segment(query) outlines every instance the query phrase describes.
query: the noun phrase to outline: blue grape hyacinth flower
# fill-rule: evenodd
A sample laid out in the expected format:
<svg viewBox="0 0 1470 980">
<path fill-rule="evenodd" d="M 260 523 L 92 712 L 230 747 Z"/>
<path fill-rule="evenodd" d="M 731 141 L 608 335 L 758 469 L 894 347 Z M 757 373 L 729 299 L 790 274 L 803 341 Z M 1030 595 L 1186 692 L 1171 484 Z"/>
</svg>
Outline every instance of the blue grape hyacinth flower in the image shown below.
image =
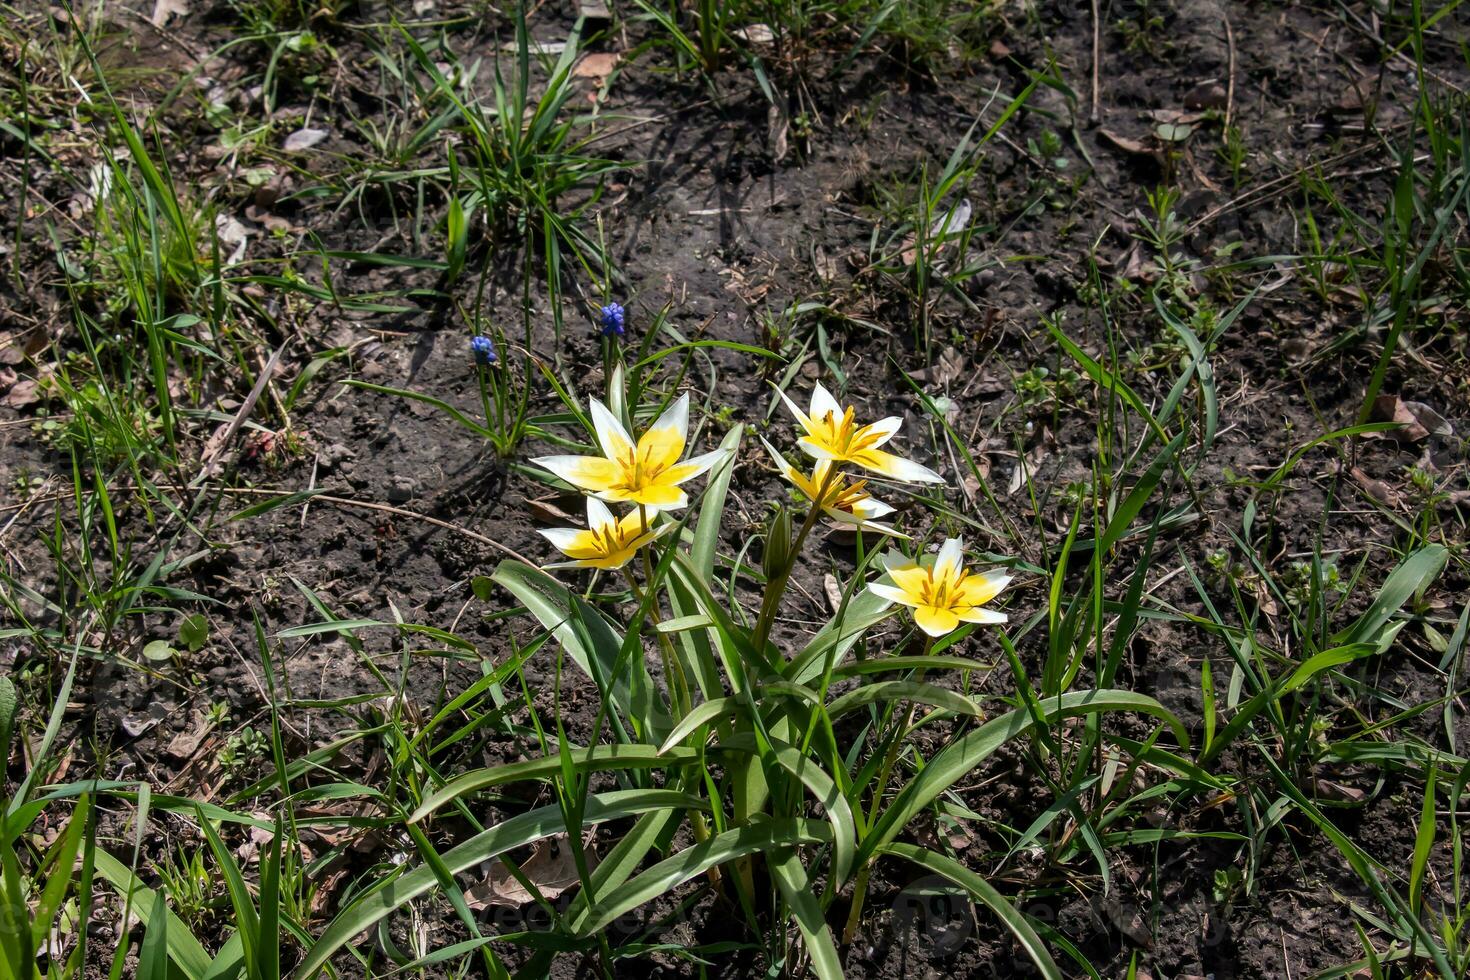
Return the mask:
<svg viewBox="0 0 1470 980">
<path fill-rule="evenodd" d="M 497 362 L 498 356 L 493 341 L 487 336 L 480 335 L 472 338 L 470 345 L 471 349 L 478 364 L 488 366 Z"/>
<path fill-rule="evenodd" d="M 599 319 L 602 334 L 606 337 L 622 336 L 625 332 L 625 308 L 615 301 L 601 307 Z"/>
</svg>

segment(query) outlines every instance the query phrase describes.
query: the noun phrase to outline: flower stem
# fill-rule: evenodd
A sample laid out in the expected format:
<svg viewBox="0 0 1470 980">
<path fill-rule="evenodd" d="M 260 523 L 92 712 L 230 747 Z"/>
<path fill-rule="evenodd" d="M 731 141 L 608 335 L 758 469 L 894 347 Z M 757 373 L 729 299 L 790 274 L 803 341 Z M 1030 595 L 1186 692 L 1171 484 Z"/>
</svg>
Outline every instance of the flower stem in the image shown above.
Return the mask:
<svg viewBox="0 0 1470 980">
<path fill-rule="evenodd" d="M 916 704 L 910 702 L 904 721 L 894 732 L 885 752 L 871 801 L 866 828 L 869 832 L 877 820 L 885 794 L 887 784 L 902 747 L 905 734 L 913 722 Z M 854 888 L 854 893 L 843 935 L 843 943 L 851 943 L 854 939 L 860 924 L 867 889 L 873 863 L 871 859 L 859 869 Z M 932 648 L 935 638 L 926 634 L 922 656 L 927 656 Z M 921 681 L 926 669 L 920 667 L 914 674 L 915 683 Z"/>
<path fill-rule="evenodd" d="M 755 646 L 757 651 L 763 650 L 768 639 L 775 615 L 805 540 L 821 512 L 821 504 L 838 473 L 836 466 L 830 466 L 805 519 L 792 543 L 784 566 L 767 586 L 754 632 Z"/>
</svg>

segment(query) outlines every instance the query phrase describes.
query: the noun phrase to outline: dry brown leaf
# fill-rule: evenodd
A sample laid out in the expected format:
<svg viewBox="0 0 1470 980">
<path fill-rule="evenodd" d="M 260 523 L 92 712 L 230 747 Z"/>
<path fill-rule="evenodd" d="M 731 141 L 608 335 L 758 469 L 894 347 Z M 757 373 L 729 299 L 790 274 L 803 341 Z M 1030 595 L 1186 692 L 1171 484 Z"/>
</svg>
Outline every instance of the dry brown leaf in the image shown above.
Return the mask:
<svg viewBox="0 0 1470 980">
<path fill-rule="evenodd" d="M 1222 109 L 1226 107 L 1228 94 L 1226 87 L 1216 80 L 1210 79 L 1198 83 L 1185 94 L 1183 103 L 1186 108 L 1199 110 Z"/>
<path fill-rule="evenodd" d="M 789 123 L 785 116 L 774 104 L 768 108 L 767 118 L 768 130 L 768 143 L 773 161 L 778 163 L 787 155 L 789 147 L 788 139 Z"/>
<path fill-rule="evenodd" d="M 0 405 L 17 410 L 25 408 L 41 401 L 41 396 L 38 383 L 33 379 L 21 379 L 15 383 L 0 401 Z"/>
<path fill-rule="evenodd" d="M 612 73 L 619 60 L 619 54 L 615 52 L 594 52 L 586 55 L 577 62 L 572 71 L 574 77 L 595 79 L 599 81 Z"/>
<path fill-rule="evenodd" d="M 298 152 L 311 148 L 326 139 L 329 134 L 326 130 L 305 127 L 295 131 L 288 135 L 283 143 L 283 149 L 288 152 Z"/>
<path fill-rule="evenodd" d="M 190 727 L 176 734 L 165 748 L 165 753 L 175 759 L 183 761 L 192 758 L 205 738 L 215 726 L 195 712 Z"/>
<path fill-rule="evenodd" d="M 189 12 L 189 0 L 155 0 L 150 22 L 156 27 L 163 27 L 171 17 L 176 16 L 182 17 Z"/>
<path fill-rule="evenodd" d="M 534 886 L 544 899 L 552 900 L 579 884 L 575 855 L 565 833 L 542 839 L 535 844 L 532 856 L 520 866 L 521 875 Z M 524 888 L 501 859 L 496 859 L 491 865 L 486 880 L 465 891 L 466 902 L 471 909 L 478 910 L 497 905 L 516 908 L 534 900 L 534 896 Z M 597 856 L 589 841 L 581 844 L 589 871 L 597 866 Z"/>
<path fill-rule="evenodd" d="M 1318 778 L 1315 782 L 1316 790 L 1319 797 L 1345 802 L 1356 803 L 1362 802 L 1366 797 L 1366 793 L 1361 789 L 1325 779 Z"/>
<path fill-rule="evenodd" d="M 543 523 L 565 527 L 581 524 L 581 519 L 573 516 L 563 507 L 567 502 L 567 495 L 554 495 L 540 498 L 526 500 L 526 506 L 533 520 Z"/>
<path fill-rule="evenodd" d="M 1149 143 L 1125 137 L 1105 128 L 1099 128 L 1098 132 L 1105 140 L 1116 148 L 1131 154 L 1151 157 L 1155 155 L 1155 150 Z"/>
<path fill-rule="evenodd" d="M 843 591 L 834 574 L 826 573 L 823 579 L 823 590 L 831 612 L 835 614 L 841 608 Z"/>
<path fill-rule="evenodd" d="M 1373 417 L 1377 420 L 1397 423 L 1402 427 L 1394 432 L 1395 437 L 1405 441 L 1416 442 L 1422 441 L 1430 435 L 1445 437 L 1453 435 L 1453 428 L 1438 412 L 1423 402 L 1405 400 L 1395 394 L 1381 394 L 1374 400 Z"/>
<path fill-rule="evenodd" d="M 1396 508 L 1400 506 L 1403 502 L 1402 494 L 1386 482 L 1371 477 L 1359 467 L 1351 467 L 1349 474 L 1353 481 L 1359 485 L 1370 498 L 1385 506 Z"/>
<path fill-rule="evenodd" d="M 946 386 L 963 375 L 965 367 L 963 356 L 954 347 L 945 347 L 932 364 L 925 368 L 911 373 L 910 377 L 921 384 L 942 387 Z"/>
</svg>

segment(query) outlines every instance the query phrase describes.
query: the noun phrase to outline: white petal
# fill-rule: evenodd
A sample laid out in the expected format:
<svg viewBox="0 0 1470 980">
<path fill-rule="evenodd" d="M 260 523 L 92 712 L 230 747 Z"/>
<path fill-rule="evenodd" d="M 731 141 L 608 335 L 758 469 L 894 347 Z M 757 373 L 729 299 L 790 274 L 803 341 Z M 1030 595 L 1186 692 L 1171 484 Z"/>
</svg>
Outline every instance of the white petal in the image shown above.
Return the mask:
<svg viewBox="0 0 1470 980">
<path fill-rule="evenodd" d="M 587 519 L 589 529 L 595 531 L 610 525 L 616 525 L 617 520 L 611 511 L 603 501 L 594 496 L 588 496 L 586 500 Z"/>
<path fill-rule="evenodd" d="M 804 429 L 809 432 L 812 427 L 811 419 L 797 407 L 795 403 L 789 398 L 783 390 L 777 388 L 777 393 L 780 397 L 788 409 L 802 427 Z"/>
<path fill-rule="evenodd" d="M 937 582 L 942 577 L 952 579 L 960 573 L 963 562 L 963 542 L 961 538 L 950 538 L 945 541 L 940 550 L 934 568 L 934 577 Z"/>
<path fill-rule="evenodd" d="M 792 480 L 792 475 L 796 470 L 762 435 L 759 440 L 782 476 L 788 480 Z"/>
<path fill-rule="evenodd" d="M 891 526 L 864 519 L 851 513 L 828 507 L 823 509 L 824 513 L 833 520 L 845 525 L 858 528 L 875 534 L 905 539 L 909 536 L 898 531 Z"/>
<path fill-rule="evenodd" d="M 810 411 L 812 419 L 819 420 L 830 413 L 835 421 L 843 417 L 843 410 L 832 395 L 819 383 L 815 385 L 811 398 Z"/>
<path fill-rule="evenodd" d="M 895 508 L 878 499 L 870 497 L 857 503 L 854 507 L 854 515 L 864 520 L 880 518 L 894 512 Z"/>
<path fill-rule="evenodd" d="M 984 624 L 999 624 L 1007 622 L 1008 618 L 1006 614 L 983 607 L 973 607 L 967 612 L 958 614 L 960 619 L 968 622 Z"/>
<path fill-rule="evenodd" d="M 875 581 L 867 584 L 867 589 L 880 597 L 892 602 L 904 605 L 913 606 L 914 604 L 903 591 L 895 586 Z"/>
<path fill-rule="evenodd" d="M 652 426 L 650 431 L 655 430 L 673 430 L 679 437 L 680 441 L 687 440 L 689 405 L 689 397 L 687 392 L 677 398 Z"/>
<path fill-rule="evenodd" d="M 591 397 L 589 401 L 590 412 L 599 445 L 606 457 L 613 458 L 622 454 L 635 445 L 630 435 L 622 424 L 600 400 Z"/>
<path fill-rule="evenodd" d="M 677 471 L 676 478 L 673 482 L 677 485 L 698 477 L 725 459 L 729 455 L 727 450 L 718 449 L 686 460 L 675 465 L 671 470 Z"/>
<path fill-rule="evenodd" d="M 560 551 L 565 552 L 576 544 L 578 537 L 586 532 L 573 528 L 551 528 L 549 529 L 537 529 L 539 533 Z"/>
<path fill-rule="evenodd" d="M 883 458 L 881 467 L 868 467 L 883 475 L 903 482 L 944 483 L 943 477 L 927 467 L 913 461 L 880 450 L 875 453 Z"/>
</svg>

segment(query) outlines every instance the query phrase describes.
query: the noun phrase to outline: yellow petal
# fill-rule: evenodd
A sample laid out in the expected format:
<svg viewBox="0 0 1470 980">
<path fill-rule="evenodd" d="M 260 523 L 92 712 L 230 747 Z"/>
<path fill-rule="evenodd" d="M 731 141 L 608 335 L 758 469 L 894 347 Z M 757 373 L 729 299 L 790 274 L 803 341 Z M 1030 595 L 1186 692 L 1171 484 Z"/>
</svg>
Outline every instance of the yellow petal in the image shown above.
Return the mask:
<svg viewBox="0 0 1470 980">
<path fill-rule="evenodd" d="M 728 454 L 723 450 L 715 450 L 670 467 L 659 475 L 657 483 L 680 485 L 701 475 L 725 459 Z"/>
<path fill-rule="evenodd" d="M 581 489 L 596 493 L 607 490 L 621 481 L 622 469 L 613 461 L 600 457 L 563 455 L 537 458 L 531 461 L 567 482 Z"/>
<path fill-rule="evenodd" d="M 916 623 L 924 632 L 933 637 L 941 637 L 951 632 L 958 627 L 960 620 L 953 610 L 947 607 L 943 608 L 925 605 L 916 608 L 913 615 Z"/>
<path fill-rule="evenodd" d="M 635 490 L 619 489 L 600 494 L 604 499 L 623 501 L 640 504 L 650 509 L 659 510 L 678 509 L 687 505 L 687 495 L 676 485 L 661 483 L 643 485 Z"/>
<path fill-rule="evenodd" d="M 965 602 L 974 605 L 983 605 L 996 597 L 1010 580 L 1010 576 L 994 572 L 966 575 L 956 596 Z"/>
<path fill-rule="evenodd" d="M 633 443 L 629 434 L 622 424 L 602 402 L 594 398 L 589 400 L 590 414 L 599 445 L 607 457 L 616 459 L 625 456 L 632 447 Z"/>
<path fill-rule="evenodd" d="M 930 584 L 931 580 L 929 571 L 916 565 L 894 569 L 889 569 L 889 575 L 896 587 L 909 596 L 908 604 L 916 605 L 923 602 L 925 590 Z"/>
</svg>

